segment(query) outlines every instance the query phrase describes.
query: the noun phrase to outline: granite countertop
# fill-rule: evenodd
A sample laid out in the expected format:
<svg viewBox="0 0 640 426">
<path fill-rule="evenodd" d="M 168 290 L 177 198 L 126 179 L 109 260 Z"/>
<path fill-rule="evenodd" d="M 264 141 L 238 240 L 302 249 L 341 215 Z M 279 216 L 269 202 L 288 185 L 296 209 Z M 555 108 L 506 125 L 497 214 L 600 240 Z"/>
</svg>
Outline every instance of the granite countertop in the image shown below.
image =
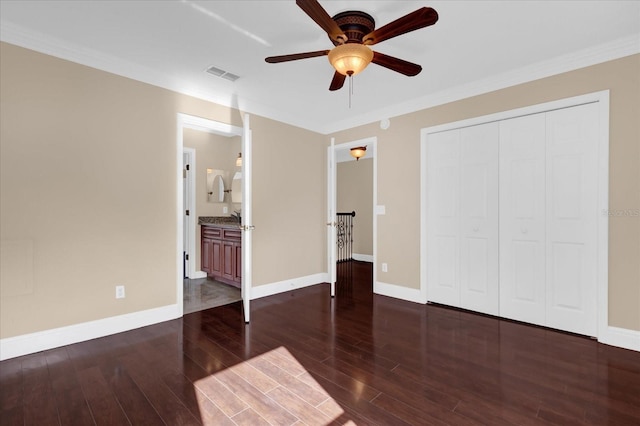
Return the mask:
<svg viewBox="0 0 640 426">
<path fill-rule="evenodd" d="M 198 225 L 213 225 L 227 227 L 232 227 L 236 228 L 240 225 L 235 217 L 227 216 L 200 216 L 198 219 Z"/>
</svg>

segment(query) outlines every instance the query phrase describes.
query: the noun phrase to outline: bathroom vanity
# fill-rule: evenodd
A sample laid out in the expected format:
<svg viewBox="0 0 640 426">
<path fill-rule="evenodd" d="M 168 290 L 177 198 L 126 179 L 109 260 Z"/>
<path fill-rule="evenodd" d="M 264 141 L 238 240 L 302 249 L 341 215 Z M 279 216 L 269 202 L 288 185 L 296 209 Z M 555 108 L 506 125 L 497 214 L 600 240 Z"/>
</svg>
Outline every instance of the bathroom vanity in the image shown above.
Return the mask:
<svg viewBox="0 0 640 426">
<path fill-rule="evenodd" d="M 210 277 L 216 280 L 239 288 L 241 284 L 242 257 L 241 256 L 241 233 L 238 220 L 233 217 L 199 217 L 199 223 L 201 226 L 201 269 Z"/>
</svg>

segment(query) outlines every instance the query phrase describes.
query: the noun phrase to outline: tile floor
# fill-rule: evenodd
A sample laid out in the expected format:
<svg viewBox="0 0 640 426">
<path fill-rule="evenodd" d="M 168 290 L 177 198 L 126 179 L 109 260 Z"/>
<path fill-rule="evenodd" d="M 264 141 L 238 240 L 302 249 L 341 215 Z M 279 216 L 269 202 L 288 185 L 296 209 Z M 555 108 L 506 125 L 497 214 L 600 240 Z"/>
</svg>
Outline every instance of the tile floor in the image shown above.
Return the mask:
<svg viewBox="0 0 640 426">
<path fill-rule="evenodd" d="M 203 278 L 199 279 L 185 279 L 183 296 L 184 306 L 184 314 L 191 313 L 232 303 L 241 300 L 241 294 L 240 289 L 234 287 L 211 279 Z"/>
</svg>

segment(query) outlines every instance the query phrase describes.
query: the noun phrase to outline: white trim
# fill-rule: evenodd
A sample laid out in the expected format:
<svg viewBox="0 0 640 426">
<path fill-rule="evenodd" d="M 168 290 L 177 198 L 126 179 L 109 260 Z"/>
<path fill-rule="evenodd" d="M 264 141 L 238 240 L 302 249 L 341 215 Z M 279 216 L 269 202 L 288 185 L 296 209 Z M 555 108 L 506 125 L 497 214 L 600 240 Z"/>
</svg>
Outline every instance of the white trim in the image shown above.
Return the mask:
<svg viewBox="0 0 640 426">
<path fill-rule="evenodd" d="M 391 118 L 491 92 L 590 66 L 640 53 L 640 45 L 637 34 L 629 36 L 533 64 L 458 86 L 445 89 L 439 92 L 428 94 L 420 98 L 414 99 L 363 114 L 350 116 L 341 121 L 334 121 L 325 125 L 316 131 L 326 134 L 334 133 L 378 121 L 382 117 Z"/>
<path fill-rule="evenodd" d="M 459 86 L 450 88 L 399 104 L 393 105 L 363 114 L 350 116 L 342 120 L 335 120 L 325 123 L 312 119 L 303 111 L 296 115 L 286 111 L 276 111 L 272 107 L 237 95 L 231 96 L 220 86 L 213 86 L 209 89 L 201 90 L 187 89 L 183 83 L 159 72 L 106 54 L 43 34 L 12 23 L 3 21 L 0 27 L 0 40 L 9 43 L 160 87 L 232 108 L 242 107 L 244 111 L 324 134 L 328 134 L 375 122 L 383 118 L 390 118 L 466 98 L 589 66 L 640 53 L 640 45 L 636 34 L 580 50 Z"/>
<path fill-rule="evenodd" d="M 310 286 L 318 284 L 327 284 L 329 277 L 329 273 L 319 273 L 311 275 L 276 282 L 252 287 L 251 300 L 269 296 L 285 292 Z"/>
<path fill-rule="evenodd" d="M 381 282 L 374 281 L 374 287 L 373 291 L 375 295 L 376 294 L 395 298 L 416 303 L 424 304 L 427 303 L 422 301 L 420 289 L 416 289 L 410 288 L 403 286 Z"/>
<path fill-rule="evenodd" d="M 608 301 L 609 287 L 608 279 L 609 275 L 608 269 L 609 263 L 609 237 L 608 233 L 609 225 L 609 215 L 600 214 L 597 223 L 598 228 L 597 233 L 597 280 L 598 286 L 596 290 L 597 316 L 597 336 L 599 340 L 611 333 L 611 327 L 609 327 Z M 609 208 L 609 113 L 610 109 L 609 96 L 609 91 L 598 92 L 599 118 L 598 159 L 598 187 L 597 204 L 601 212 Z M 611 341 L 619 341 L 615 339 Z"/>
<path fill-rule="evenodd" d="M 373 263 L 374 261 L 374 256 L 372 255 L 362 254 L 352 253 L 352 258 L 357 261 L 369 262 Z"/>
<path fill-rule="evenodd" d="M 640 352 L 640 331 L 626 329 L 615 327 L 608 327 L 603 331 L 599 330 L 600 335 L 597 340 L 601 343 L 617 347 L 623 348 Z"/>
<path fill-rule="evenodd" d="M 198 279 L 205 278 L 207 277 L 207 273 L 201 270 L 200 271 L 196 271 L 193 273 L 193 277 L 190 277 L 190 279 Z"/>
<path fill-rule="evenodd" d="M 528 115 L 597 102 L 600 109 L 599 123 L 600 129 L 598 144 L 598 212 L 608 211 L 609 171 L 609 90 L 596 92 L 487 115 L 421 129 L 421 201 L 420 222 L 421 226 L 420 259 L 420 285 L 424 300 L 428 300 L 425 258 L 428 254 L 426 250 L 426 164 L 426 148 L 427 138 L 429 134 Z M 598 219 L 598 259 L 597 320 L 598 328 L 596 337 L 599 339 L 610 331 L 608 323 L 608 228 L 609 224 L 608 216 L 603 214 Z M 612 341 L 618 341 L 615 337 Z"/>
<path fill-rule="evenodd" d="M 136 312 L 72 325 L 8 338 L 0 339 L 0 360 L 4 360 L 63 346 L 106 336 L 131 330 L 175 319 L 182 316 L 182 303 Z"/>
</svg>

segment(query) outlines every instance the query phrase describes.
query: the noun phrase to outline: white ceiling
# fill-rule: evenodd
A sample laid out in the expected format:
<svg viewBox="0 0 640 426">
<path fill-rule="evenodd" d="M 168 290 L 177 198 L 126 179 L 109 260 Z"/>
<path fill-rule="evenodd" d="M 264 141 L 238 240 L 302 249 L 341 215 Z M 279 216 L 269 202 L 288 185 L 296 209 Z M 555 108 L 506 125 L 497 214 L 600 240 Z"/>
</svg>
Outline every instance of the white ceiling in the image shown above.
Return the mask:
<svg viewBox="0 0 640 426">
<path fill-rule="evenodd" d="M 420 64 L 424 69 L 417 77 L 407 77 L 373 64 L 354 78 L 354 95 L 349 109 L 348 84 L 336 93 L 327 90 L 334 72 L 325 57 L 268 65 L 263 59 L 268 56 L 328 49 L 333 47 L 325 32 L 292 1 L 202 1 L 198 0 L 126 1 L 14 1 L 0 0 L 1 40 L 87 65 L 323 133 L 327 133 L 394 116 L 445 102 L 619 57 L 640 52 L 640 1 L 319 1 L 330 15 L 347 10 L 362 10 L 372 15 L 379 27 L 423 6 L 433 7 L 441 17 L 435 25 L 385 41 L 372 47 L 377 51 Z M 234 83 L 203 72 L 212 65 L 241 77 Z"/>
</svg>

